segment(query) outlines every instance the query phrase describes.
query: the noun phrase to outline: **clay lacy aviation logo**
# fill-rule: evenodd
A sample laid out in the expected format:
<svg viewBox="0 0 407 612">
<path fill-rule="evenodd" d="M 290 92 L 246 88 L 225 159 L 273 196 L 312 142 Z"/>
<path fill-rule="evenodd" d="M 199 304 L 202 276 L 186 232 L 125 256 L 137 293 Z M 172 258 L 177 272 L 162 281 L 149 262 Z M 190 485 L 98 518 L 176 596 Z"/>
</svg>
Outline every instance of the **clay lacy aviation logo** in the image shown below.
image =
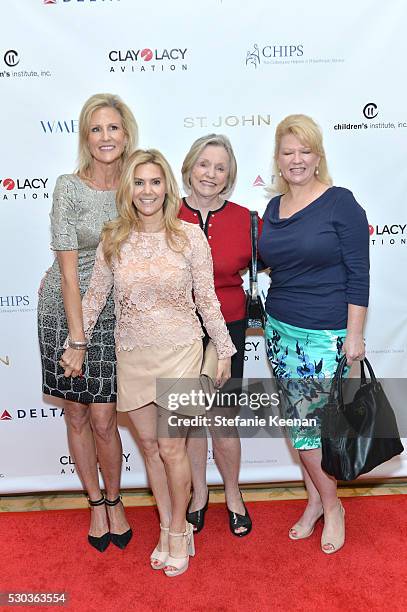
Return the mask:
<svg viewBox="0 0 407 612">
<path fill-rule="evenodd" d="M 75 463 L 73 459 L 72 456 L 68 455 L 63 455 L 59 457 L 59 463 L 62 467 L 59 474 L 76 474 Z M 122 455 L 123 459 L 122 466 L 122 471 L 131 472 L 131 466 L 129 462 L 130 457 L 132 453 L 124 453 L 123 451 Z"/>
<path fill-rule="evenodd" d="M 32 69 L 26 66 L 20 64 L 21 60 L 22 60 L 20 52 L 14 49 L 7 49 L 3 55 L 3 60 L 4 64 L 7 68 L 4 70 L 0 70 L 0 77 L 11 78 L 29 78 L 33 79 L 47 77 L 51 76 L 51 72 L 43 67 Z M 20 63 L 19 70 L 14 70 L 14 68 Z"/>
<path fill-rule="evenodd" d="M 403 224 L 395 224 L 373 225 L 369 225 L 370 243 L 373 246 L 388 246 L 403 245 L 407 244 L 407 223 Z"/>
<path fill-rule="evenodd" d="M 0 178 L 0 200 L 37 199 L 40 197 L 47 200 L 49 196 L 47 189 L 48 178 L 12 178 L 8 177 L 6 178 Z"/>
<path fill-rule="evenodd" d="M 121 49 L 111 50 L 107 53 L 110 64 L 109 72 L 126 73 L 135 72 L 139 73 L 148 72 L 161 72 L 188 71 L 188 65 L 187 61 L 188 55 L 188 48 L 157 48 L 153 49 L 149 48 L 141 49 Z"/>
</svg>

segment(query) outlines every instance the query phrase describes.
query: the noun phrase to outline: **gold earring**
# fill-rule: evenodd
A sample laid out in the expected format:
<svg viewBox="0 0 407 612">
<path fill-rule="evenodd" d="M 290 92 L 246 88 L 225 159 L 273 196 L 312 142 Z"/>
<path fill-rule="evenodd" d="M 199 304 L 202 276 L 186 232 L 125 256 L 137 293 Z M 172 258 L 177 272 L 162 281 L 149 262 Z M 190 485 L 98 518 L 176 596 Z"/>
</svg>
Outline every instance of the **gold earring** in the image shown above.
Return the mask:
<svg viewBox="0 0 407 612">
<path fill-rule="evenodd" d="M 282 177 L 282 173 L 280 169 L 278 175 L 279 173 L 279 177 Z"/>
<path fill-rule="evenodd" d="M 315 169 L 315 175 L 319 175 L 319 170 L 318 165 Z"/>
</svg>

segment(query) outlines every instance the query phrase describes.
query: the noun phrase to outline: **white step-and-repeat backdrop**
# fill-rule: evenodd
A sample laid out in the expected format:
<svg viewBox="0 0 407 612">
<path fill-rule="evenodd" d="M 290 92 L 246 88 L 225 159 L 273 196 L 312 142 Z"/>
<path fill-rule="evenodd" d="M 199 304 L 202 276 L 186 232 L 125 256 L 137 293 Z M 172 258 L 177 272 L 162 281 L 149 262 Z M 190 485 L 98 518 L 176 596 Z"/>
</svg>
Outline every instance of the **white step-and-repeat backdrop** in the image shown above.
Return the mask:
<svg viewBox="0 0 407 612">
<path fill-rule="evenodd" d="M 369 357 L 381 377 L 406 377 L 407 324 L 407 218 L 405 201 L 407 181 L 407 91 L 403 70 L 407 49 L 405 30 L 407 6 L 404 0 L 344 0 L 338 4 L 323 0 L 279 2 L 272 0 L 252 0 L 248 3 L 231 0 L 207 0 L 204 4 L 183 0 L 143 3 L 132 0 L 23 0 L 1 3 L 0 69 L 2 157 L 0 172 L 1 236 L 0 331 L 0 493 L 81 488 L 69 453 L 61 408 L 42 397 L 36 326 L 37 291 L 40 279 L 52 260 L 48 218 L 56 176 L 75 169 L 79 109 L 87 98 L 98 91 L 118 93 L 133 109 L 140 127 L 140 145 L 162 149 L 178 173 L 185 154 L 196 138 L 212 131 L 228 134 L 234 146 L 239 168 L 233 200 L 263 212 L 267 199 L 264 187 L 271 179 L 271 160 L 275 127 L 286 114 L 301 112 L 313 116 L 323 129 L 330 170 L 336 184 L 350 188 L 367 212 L 371 234 L 371 301 L 366 335 Z M 243 439 L 242 482 L 282 481 L 301 478 L 297 460 L 284 439 Z M 144 466 L 125 420 L 120 428 L 124 446 L 123 483 L 124 487 L 146 486 Z M 247 337 L 247 376 L 268 376 L 262 337 Z M 406 454 L 374 471 L 377 476 L 407 475 Z M 210 482 L 220 482 L 210 450 L 208 468 Z"/>
</svg>

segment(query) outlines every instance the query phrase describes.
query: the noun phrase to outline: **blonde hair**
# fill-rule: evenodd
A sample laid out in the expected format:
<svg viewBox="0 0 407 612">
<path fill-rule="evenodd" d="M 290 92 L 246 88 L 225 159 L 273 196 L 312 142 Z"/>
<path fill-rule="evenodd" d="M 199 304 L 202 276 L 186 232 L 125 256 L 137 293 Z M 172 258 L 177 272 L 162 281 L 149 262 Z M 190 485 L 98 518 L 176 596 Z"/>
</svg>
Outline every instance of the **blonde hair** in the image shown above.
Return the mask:
<svg viewBox="0 0 407 612">
<path fill-rule="evenodd" d="M 178 217 L 181 203 L 179 189 L 172 170 L 167 160 L 158 150 L 152 149 L 146 150 L 138 149 L 130 155 L 123 168 L 116 197 L 118 217 L 104 226 L 102 233 L 103 251 L 106 260 L 110 265 L 114 256 L 120 260 L 120 249 L 132 230 L 141 231 L 141 221 L 137 210 L 133 203 L 134 176 L 137 167 L 144 164 L 154 164 L 160 167 L 164 175 L 166 187 L 166 194 L 163 209 L 164 215 L 163 219 L 167 242 L 170 248 L 177 252 L 182 252 L 188 242 L 187 236 L 182 228 L 182 224 Z"/>
<path fill-rule="evenodd" d="M 279 176 L 279 169 L 277 160 L 283 136 L 288 134 L 292 134 L 299 139 L 302 144 L 309 147 L 313 153 L 319 156 L 320 160 L 318 166 L 318 181 L 331 187 L 332 181 L 328 170 L 321 129 L 311 117 L 303 114 L 294 114 L 288 116 L 279 123 L 276 129 L 275 138 L 274 161 L 274 173 L 276 180 L 272 187 L 271 191 L 281 193 L 286 193 L 289 187 L 287 182 L 283 176 Z"/>
<path fill-rule="evenodd" d="M 121 166 L 137 145 L 138 137 L 138 130 L 137 123 L 132 112 L 128 106 L 123 102 L 119 96 L 107 93 L 100 93 L 92 96 L 86 101 L 80 113 L 79 122 L 79 139 L 78 162 L 77 173 L 84 178 L 90 178 L 89 173 L 93 158 L 89 150 L 88 139 L 91 120 L 93 113 L 98 110 L 104 108 L 111 108 L 117 111 L 120 115 L 124 132 L 126 136 L 126 143 L 120 160 Z"/>
<path fill-rule="evenodd" d="M 227 193 L 231 191 L 235 182 L 237 174 L 237 163 L 230 140 L 224 135 L 214 133 L 202 137 L 196 140 L 192 145 L 183 162 L 181 173 L 184 187 L 187 193 L 190 193 L 191 189 L 191 185 L 190 178 L 192 170 L 203 150 L 208 146 L 219 146 L 225 149 L 229 158 L 229 171 L 227 183 L 221 193 Z"/>
</svg>

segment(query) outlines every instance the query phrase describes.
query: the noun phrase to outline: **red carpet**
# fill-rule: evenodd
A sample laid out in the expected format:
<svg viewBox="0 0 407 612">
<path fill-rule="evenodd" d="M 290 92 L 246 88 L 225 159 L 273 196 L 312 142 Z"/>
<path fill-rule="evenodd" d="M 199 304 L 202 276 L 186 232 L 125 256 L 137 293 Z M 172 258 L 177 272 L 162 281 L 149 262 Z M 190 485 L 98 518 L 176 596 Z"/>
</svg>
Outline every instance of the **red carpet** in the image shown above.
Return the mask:
<svg viewBox="0 0 407 612">
<path fill-rule="evenodd" d="M 0 514 L 0 530 L 2 550 L 0 572 L 0 591 L 67 591 L 71 599 L 65 608 L 40 607 L 44 610 L 68 609 L 74 612 L 182 611 L 203 612 L 264 612 L 274 610 L 297 611 L 319 610 L 324 611 L 407 610 L 407 495 L 349 498 L 344 500 L 347 516 L 347 544 L 338 554 L 326 556 L 319 550 L 320 523 L 310 539 L 295 542 L 288 539 L 287 530 L 297 519 L 304 505 L 303 501 L 254 502 L 248 504 L 254 523 L 253 532 L 246 538 L 238 539 L 228 532 L 226 509 L 220 505 L 211 505 L 208 510 L 206 527 L 195 539 L 198 556 L 191 559 L 190 568 L 182 577 L 170 578 L 149 568 L 148 557 L 156 542 L 158 525 L 154 508 L 131 508 L 128 513 L 135 535 L 127 550 L 121 551 L 112 545 L 102 555 L 87 545 L 88 511 L 76 510 Z M 41 609 L 26 606 L 2 608 L 8 610 Z"/>
</svg>

